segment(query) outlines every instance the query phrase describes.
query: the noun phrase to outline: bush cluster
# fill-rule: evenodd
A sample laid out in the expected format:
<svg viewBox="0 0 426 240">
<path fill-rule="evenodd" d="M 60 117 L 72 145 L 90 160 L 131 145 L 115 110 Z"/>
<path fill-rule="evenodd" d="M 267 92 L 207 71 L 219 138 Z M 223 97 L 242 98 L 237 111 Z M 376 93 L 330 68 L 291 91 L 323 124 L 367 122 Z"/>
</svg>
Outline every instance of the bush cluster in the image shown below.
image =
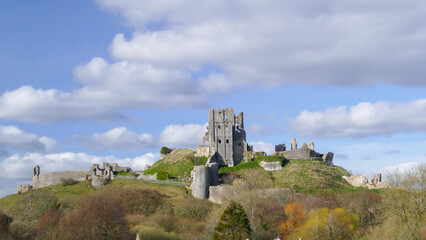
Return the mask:
<svg viewBox="0 0 426 240">
<path fill-rule="evenodd" d="M 157 172 L 157 179 L 160 180 L 167 180 L 169 177 L 169 173 L 165 171 L 160 170 L 160 171 Z"/>
<path fill-rule="evenodd" d="M 161 151 L 161 155 L 162 154 L 166 155 L 172 152 L 174 150 L 167 147 L 163 146 L 161 149 L 160 153 Z"/>
</svg>

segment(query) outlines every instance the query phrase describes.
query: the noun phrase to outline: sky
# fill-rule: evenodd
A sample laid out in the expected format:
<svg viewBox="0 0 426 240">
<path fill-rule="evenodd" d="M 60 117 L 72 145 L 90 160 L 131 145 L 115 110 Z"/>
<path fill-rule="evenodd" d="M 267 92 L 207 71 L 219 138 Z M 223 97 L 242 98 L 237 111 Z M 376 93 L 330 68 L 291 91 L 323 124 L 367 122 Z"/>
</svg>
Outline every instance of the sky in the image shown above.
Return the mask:
<svg viewBox="0 0 426 240">
<path fill-rule="evenodd" d="M 108 0 L 40 1 L 0 1 L 0 197 L 14 193 L 18 184 L 31 183 L 33 167 L 40 164 L 41 172 L 89 169 L 92 163 L 115 162 L 138 170 L 159 160 L 160 147 L 195 148 L 201 141 L 211 108 L 234 108 L 236 113 L 244 112 L 247 141 L 258 151 L 273 152 L 275 145 L 285 143 L 288 147 L 293 136 L 300 144 L 314 141 L 316 152 L 334 152 L 334 164 L 345 168 L 353 174 L 363 174 L 370 178 L 377 172 L 413 167 L 426 161 L 426 1 L 384 0 L 285 0 L 196 0 Z"/>
</svg>

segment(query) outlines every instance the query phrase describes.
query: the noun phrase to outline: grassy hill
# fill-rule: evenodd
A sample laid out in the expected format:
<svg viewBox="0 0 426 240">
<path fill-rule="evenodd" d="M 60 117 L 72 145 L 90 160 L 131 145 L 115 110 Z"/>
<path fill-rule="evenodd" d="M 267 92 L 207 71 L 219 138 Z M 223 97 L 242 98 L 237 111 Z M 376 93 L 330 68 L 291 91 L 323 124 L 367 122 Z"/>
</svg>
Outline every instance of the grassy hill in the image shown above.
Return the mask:
<svg viewBox="0 0 426 240">
<path fill-rule="evenodd" d="M 342 177 L 351 175 L 349 172 L 342 168 L 337 166 L 330 166 L 321 161 L 315 160 L 287 160 L 281 157 L 275 156 L 259 156 L 261 157 L 256 157 L 254 161 L 237 165 L 233 167 L 224 167 L 219 170 L 220 176 L 224 181 L 229 176 L 239 177 L 245 179 L 250 183 L 255 186 L 267 188 L 291 188 L 301 190 L 330 189 L 352 189 L 353 187 L 346 182 Z M 282 170 L 269 172 L 261 168 L 259 164 L 262 161 L 281 161 L 283 168 Z"/>
<path fill-rule="evenodd" d="M 13 194 L 0 199 L 0 217 L 10 216 L 13 221 L 9 228 L 10 239 L 25 239 L 20 236 L 38 236 L 34 239 L 84 239 L 84 237 L 73 235 L 87 233 L 104 224 L 109 224 L 107 229 L 117 226 L 116 222 L 102 221 L 98 224 L 99 219 L 120 219 L 124 231 L 130 233 L 130 238 L 114 238 L 118 239 L 135 239 L 136 232 L 144 239 L 211 239 L 215 227 L 228 204 L 217 205 L 207 201 L 193 198 L 190 190 L 183 186 L 166 185 L 177 182 L 173 181 L 163 181 L 164 184 L 116 178 L 101 188 L 92 188 L 89 181 L 58 185 L 34 190 L 21 195 Z M 229 184 L 237 177 L 250 186 L 232 199 L 239 202 L 247 209 L 250 209 L 250 222 L 255 233 L 255 239 L 272 239 L 277 236 L 280 224 L 285 221 L 284 206 L 291 202 L 299 202 L 307 212 L 321 208 L 335 209 L 341 206 L 360 217 L 359 236 L 365 235 L 374 223 L 370 209 L 375 209 L 374 213 L 380 214 L 381 195 L 387 192 L 352 187 L 341 177 L 350 174 L 341 167 L 327 165 L 320 161 L 294 160 L 290 161 L 278 156 L 257 156 L 253 161 L 232 167 L 222 167 L 219 172 L 221 181 Z M 207 158 L 194 158 L 194 150 L 185 149 L 171 153 L 150 168 L 151 173 L 158 171 L 168 171 L 172 177 L 188 177 L 194 165 L 204 165 Z M 281 161 L 282 170 L 270 172 L 259 166 L 260 161 Z M 297 189 L 298 193 L 285 188 Z M 0 231 L 0 239 L 3 239 Z"/>
<path fill-rule="evenodd" d="M 190 174 L 194 166 L 205 165 L 207 158 L 205 157 L 195 157 L 195 151 L 191 149 L 177 149 L 166 155 L 166 157 L 158 161 L 152 166 L 143 173 L 146 174 L 153 174 L 157 173 L 161 171 L 167 172 L 171 178 L 179 178 L 190 177 Z"/>
</svg>

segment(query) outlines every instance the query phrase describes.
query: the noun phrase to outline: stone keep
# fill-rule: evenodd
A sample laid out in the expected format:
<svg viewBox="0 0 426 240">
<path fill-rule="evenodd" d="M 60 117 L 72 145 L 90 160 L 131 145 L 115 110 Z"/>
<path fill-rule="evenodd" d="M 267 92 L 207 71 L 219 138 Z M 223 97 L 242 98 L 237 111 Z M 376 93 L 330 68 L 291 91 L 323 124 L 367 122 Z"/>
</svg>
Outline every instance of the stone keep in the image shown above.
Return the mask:
<svg viewBox="0 0 426 240">
<path fill-rule="evenodd" d="M 244 129 L 243 114 L 242 112 L 235 117 L 233 108 L 229 108 L 227 109 L 210 109 L 209 114 L 209 121 L 206 134 L 203 141 L 208 141 L 210 149 L 214 152 L 216 152 L 216 160 L 219 165 L 232 166 L 239 164 L 244 157 L 244 152 L 251 150 L 246 141 L 246 133 Z"/>
</svg>

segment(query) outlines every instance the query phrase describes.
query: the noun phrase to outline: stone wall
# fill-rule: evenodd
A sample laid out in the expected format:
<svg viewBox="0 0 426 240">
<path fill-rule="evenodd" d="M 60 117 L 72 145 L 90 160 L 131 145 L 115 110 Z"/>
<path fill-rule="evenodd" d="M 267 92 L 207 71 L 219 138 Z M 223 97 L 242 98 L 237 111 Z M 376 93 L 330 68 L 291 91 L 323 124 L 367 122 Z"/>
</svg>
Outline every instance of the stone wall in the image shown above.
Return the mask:
<svg viewBox="0 0 426 240">
<path fill-rule="evenodd" d="M 211 147 L 203 145 L 198 145 L 197 147 L 195 156 L 198 157 L 210 157 L 213 153 L 214 152 L 211 148 Z"/>
<path fill-rule="evenodd" d="M 316 152 L 308 148 L 301 148 L 297 149 L 283 152 L 276 152 L 272 155 L 276 155 L 285 157 L 286 159 L 293 160 L 317 160 L 321 159 L 320 155 Z"/>
<path fill-rule="evenodd" d="M 219 168 L 217 163 L 208 163 L 207 165 L 203 166 L 195 166 L 192 172 L 191 171 L 191 176 L 193 180 L 192 185 L 191 183 L 192 194 L 195 198 L 204 199 L 208 199 L 210 193 L 209 188 L 210 186 L 214 186 L 218 184 L 218 168 Z"/>
<path fill-rule="evenodd" d="M 281 162 L 278 161 L 274 162 L 268 162 L 262 161 L 258 164 L 267 171 L 273 171 L 282 170 Z"/>
<path fill-rule="evenodd" d="M 210 192 L 208 200 L 212 202 L 217 204 L 221 204 L 228 201 L 233 197 L 234 193 L 234 189 L 232 185 L 221 185 L 217 186 L 210 186 L 209 188 L 209 192 Z"/>
<path fill-rule="evenodd" d="M 36 175 L 33 178 L 32 184 L 33 188 L 40 188 L 54 185 L 61 184 L 61 180 L 64 179 L 71 179 L 75 181 L 84 181 L 88 179 L 87 176 L 90 175 L 90 171 L 84 170 L 80 170 L 82 171 L 70 171 L 58 172 L 44 173 Z"/>
</svg>

